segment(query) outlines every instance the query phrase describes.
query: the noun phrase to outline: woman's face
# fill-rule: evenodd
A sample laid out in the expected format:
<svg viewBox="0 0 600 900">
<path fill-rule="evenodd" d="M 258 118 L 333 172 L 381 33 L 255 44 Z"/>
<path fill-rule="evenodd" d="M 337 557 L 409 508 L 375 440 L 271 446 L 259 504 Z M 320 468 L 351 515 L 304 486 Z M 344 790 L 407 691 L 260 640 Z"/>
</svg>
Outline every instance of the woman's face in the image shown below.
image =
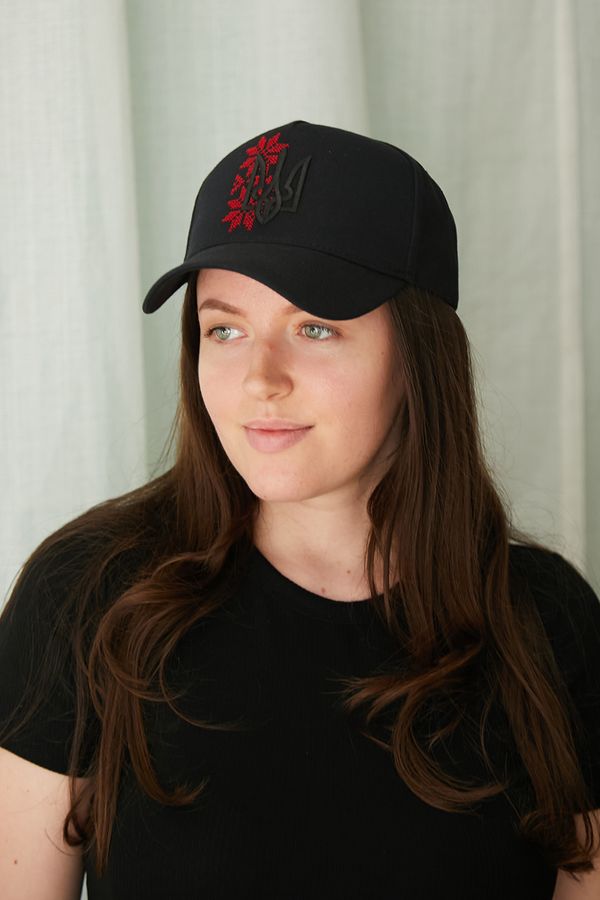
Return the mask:
<svg viewBox="0 0 600 900">
<path fill-rule="evenodd" d="M 201 333 L 198 369 L 200 391 L 224 451 L 253 493 L 264 501 L 297 501 L 327 496 L 356 500 L 375 486 L 387 468 L 382 456 L 395 445 L 395 430 L 391 428 L 401 400 L 392 354 L 391 325 L 387 303 L 357 319 L 329 320 L 307 313 L 261 282 L 234 271 L 208 268 L 200 270 L 196 288 Z M 302 439 L 282 449 L 268 450 L 253 445 L 245 425 L 251 419 L 271 417 L 287 419 L 309 429 L 303 432 Z M 209 308 L 209 301 L 225 303 L 240 309 L 238 313 Z"/>
</svg>

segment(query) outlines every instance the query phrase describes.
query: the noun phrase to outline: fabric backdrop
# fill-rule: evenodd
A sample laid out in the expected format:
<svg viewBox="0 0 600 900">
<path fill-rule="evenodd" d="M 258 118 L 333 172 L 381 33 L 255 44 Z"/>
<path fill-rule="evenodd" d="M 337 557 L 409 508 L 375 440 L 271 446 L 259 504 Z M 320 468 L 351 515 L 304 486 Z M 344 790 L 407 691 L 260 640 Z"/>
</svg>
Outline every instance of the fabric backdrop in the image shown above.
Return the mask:
<svg viewBox="0 0 600 900">
<path fill-rule="evenodd" d="M 142 313 L 141 301 L 152 281 L 183 258 L 192 204 L 201 181 L 223 155 L 249 137 L 296 118 L 346 128 L 394 143 L 416 157 L 443 188 L 458 225 L 460 269 L 459 313 L 473 346 L 487 456 L 513 507 L 518 523 L 582 565 L 595 589 L 600 589 L 600 306 L 598 299 L 600 276 L 600 120 L 596 97 L 600 74 L 600 5 L 594 0 L 285 0 L 127 0 L 1 0 L 0 5 L 0 348 L 2 488 L 0 602 L 29 552 L 50 532 L 93 504 L 142 484 L 170 462 L 158 460 L 175 410 L 180 307 L 183 289 L 152 317 Z"/>
<path fill-rule="evenodd" d="M 152 317 L 141 312 L 142 296 L 157 277 L 183 259 L 192 205 L 201 181 L 223 155 L 252 135 L 297 118 L 347 128 L 397 144 L 416 157 L 442 186 L 458 225 L 460 270 L 459 313 L 473 346 L 487 454 L 521 524 L 583 566 L 595 587 L 600 585 L 600 357 L 599 353 L 600 119 L 598 112 L 600 5 L 594 0 L 285 0 L 274 4 L 261 0 L 0 0 L 0 48 L 0 336 L 2 517 L 0 591 L 3 600 L 25 556 L 50 532 L 91 505 L 139 485 L 170 463 L 159 459 L 175 409 L 180 309 L 183 289 Z"/>
<path fill-rule="evenodd" d="M 596 90 L 600 75 L 600 3 L 590 0 L 284 0 L 277 3 L 205 0 L 2 0 L 1 9 L 0 164 L 0 336 L 2 516 L 1 598 L 27 554 L 51 531 L 92 504 L 142 483 L 169 463 L 157 464 L 175 408 L 180 309 L 183 289 L 152 317 L 140 311 L 144 292 L 161 273 L 182 260 L 193 201 L 202 179 L 224 154 L 250 136 L 296 118 L 347 128 L 397 144 L 419 159 L 444 189 L 458 226 L 460 268 L 460 314 L 473 346 L 488 456 L 513 505 L 518 522 L 583 565 L 597 587 L 600 574 L 600 306 L 598 302 L 600 214 L 600 123 Z"/>
</svg>

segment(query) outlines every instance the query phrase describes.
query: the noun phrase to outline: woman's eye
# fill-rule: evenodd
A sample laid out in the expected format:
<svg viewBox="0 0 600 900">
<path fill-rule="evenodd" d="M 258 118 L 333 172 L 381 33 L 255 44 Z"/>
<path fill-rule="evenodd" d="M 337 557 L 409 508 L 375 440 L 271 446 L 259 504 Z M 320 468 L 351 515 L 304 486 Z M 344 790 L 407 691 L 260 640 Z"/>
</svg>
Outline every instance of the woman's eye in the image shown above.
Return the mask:
<svg viewBox="0 0 600 900">
<path fill-rule="evenodd" d="M 332 337 L 338 333 L 331 327 L 315 323 L 311 323 L 301 326 L 301 328 L 314 329 L 318 329 L 322 332 L 324 331 L 329 333 Z M 317 340 L 321 340 L 320 338 Z"/>
<path fill-rule="evenodd" d="M 230 326 L 215 326 L 205 331 L 204 332 L 204 336 L 209 337 L 215 332 L 220 332 L 229 330 L 230 331 L 232 330 Z M 227 341 L 221 341 L 221 340 L 217 342 L 225 343 Z"/>
<path fill-rule="evenodd" d="M 337 335 L 338 333 L 334 328 L 316 323 L 309 323 L 301 326 L 301 329 L 313 329 L 313 336 L 317 331 L 317 334 L 326 332 L 331 336 Z M 230 327 L 232 326 L 214 326 L 203 332 L 205 337 L 210 337 L 215 332 L 225 332 L 235 330 Z M 219 339 L 218 342 L 224 343 L 229 341 L 226 339 L 223 340 Z M 324 339 L 317 336 L 316 341 L 320 341 Z M 309 339 L 315 341 L 315 338 L 311 336 Z"/>
</svg>

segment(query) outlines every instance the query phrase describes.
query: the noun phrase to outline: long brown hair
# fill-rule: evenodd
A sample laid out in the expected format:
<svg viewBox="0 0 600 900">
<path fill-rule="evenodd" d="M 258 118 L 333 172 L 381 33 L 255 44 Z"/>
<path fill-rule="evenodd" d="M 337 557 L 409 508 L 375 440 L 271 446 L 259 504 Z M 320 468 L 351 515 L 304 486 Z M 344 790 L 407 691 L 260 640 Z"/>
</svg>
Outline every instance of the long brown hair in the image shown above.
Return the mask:
<svg viewBox="0 0 600 900">
<path fill-rule="evenodd" d="M 526 805 L 518 809 L 521 835 L 538 844 L 550 864 L 573 872 L 590 870 L 593 839 L 590 799 L 578 759 L 567 692 L 524 578 L 519 580 L 509 569 L 509 541 L 549 550 L 511 524 L 510 503 L 493 482 L 479 432 L 470 347 L 464 327 L 453 309 L 434 295 L 407 285 L 388 301 L 403 393 L 400 416 L 402 438 L 384 476 L 367 501 L 371 524 L 365 558 L 374 609 L 398 645 L 401 663 L 363 678 L 342 679 L 342 704 L 349 715 L 366 708 L 362 732 L 391 753 L 398 774 L 421 800 L 440 809 L 465 813 L 473 804 L 504 792 L 510 783 L 493 769 L 485 745 L 485 724 L 494 700 L 499 700 L 531 786 Z M 0 741 L 34 715 L 68 638 L 72 659 L 75 726 L 69 762 L 71 808 L 64 822 L 63 837 L 70 846 L 95 847 L 98 876 L 106 867 L 122 766 L 127 760 L 143 790 L 161 804 L 183 805 L 194 801 L 208 782 L 165 790 L 153 771 L 144 725 L 143 702 L 167 702 L 177 714 L 202 728 L 237 728 L 236 723 L 211 723 L 190 719 L 174 706 L 175 696 L 164 679 L 167 660 L 184 633 L 235 592 L 237 574 L 250 549 L 259 502 L 225 455 L 202 399 L 198 383 L 199 326 L 196 305 L 196 271 L 189 278 L 183 306 L 179 402 L 163 455 L 176 448 L 174 465 L 141 487 L 98 504 L 48 536 L 25 561 L 2 615 L 7 616 L 25 585 L 53 577 L 61 584 L 51 630 L 26 715 L 8 724 Z M 467 725 L 466 704 L 475 684 L 479 701 L 474 745 L 492 779 L 480 784 L 465 783 L 444 770 L 427 752 L 460 724 Z M 422 745 L 415 728 L 436 705 L 448 717 Z M 86 753 L 86 726 L 92 709 L 102 725 L 99 738 Z M 389 739 L 371 733 L 369 726 L 387 710 Z M 384 561 L 383 599 L 378 594 L 373 571 L 377 556 Z M 573 813 L 584 813 L 586 843 L 578 843 Z"/>
</svg>

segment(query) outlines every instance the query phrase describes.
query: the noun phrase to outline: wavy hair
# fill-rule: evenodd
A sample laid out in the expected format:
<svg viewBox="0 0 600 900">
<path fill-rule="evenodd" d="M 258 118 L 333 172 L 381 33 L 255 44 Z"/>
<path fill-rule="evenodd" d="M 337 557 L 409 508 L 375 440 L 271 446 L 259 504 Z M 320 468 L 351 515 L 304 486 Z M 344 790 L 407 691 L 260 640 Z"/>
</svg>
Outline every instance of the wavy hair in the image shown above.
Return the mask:
<svg viewBox="0 0 600 900">
<path fill-rule="evenodd" d="M 521 835 L 538 844 L 550 864 L 572 872 L 592 870 L 591 800 L 579 763 L 570 716 L 574 713 L 526 582 L 509 568 L 509 541 L 549 550 L 512 524 L 510 507 L 487 466 L 479 428 L 470 347 L 462 322 L 450 306 L 431 293 L 407 285 L 388 301 L 403 397 L 400 411 L 401 439 L 382 478 L 368 499 L 370 529 L 364 555 L 373 605 L 400 651 L 393 665 L 360 678 L 342 679 L 341 702 L 348 715 L 360 715 L 362 733 L 390 752 L 398 774 L 421 800 L 442 810 L 465 813 L 476 803 L 509 790 L 510 779 L 495 770 L 485 745 L 486 724 L 495 700 L 499 702 L 531 789 L 517 810 Z M 204 728 L 236 729 L 236 723 L 211 723 L 187 717 L 174 703 L 178 696 L 166 682 L 165 666 L 183 634 L 235 593 L 237 575 L 250 552 L 259 502 L 226 456 L 201 397 L 197 368 L 200 343 L 196 299 L 196 271 L 189 278 L 183 306 L 178 406 L 159 466 L 175 444 L 174 464 L 139 488 L 97 504 L 44 539 L 23 565 L 2 615 L 8 617 L 28 579 L 59 578 L 60 598 L 24 717 L 15 715 L 0 738 L 13 733 L 34 715 L 69 640 L 75 721 L 69 761 L 70 807 L 62 833 L 69 846 L 95 847 L 97 874 L 105 871 L 123 764 L 130 764 L 142 790 L 159 803 L 178 806 L 192 803 L 204 789 L 209 776 L 193 787 L 178 784 L 171 793 L 161 785 L 151 764 L 142 704 L 164 702 L 187 721 Z M 490 778 L 474 785 L 454 776 L 431 755 L 461 724 Z M 99 737 L 86 752 L 86 726 L 92 709 L 101 725 Z M 577 840 L 573 812 L 584 811 L 586 838 L 583 845 Z M 378 595 L 374 574 L 375 558 L 383 559 L 383 596 Z M 438 723 L 432 734 L 423 733 L 424 722 Z"/>
</svg>

